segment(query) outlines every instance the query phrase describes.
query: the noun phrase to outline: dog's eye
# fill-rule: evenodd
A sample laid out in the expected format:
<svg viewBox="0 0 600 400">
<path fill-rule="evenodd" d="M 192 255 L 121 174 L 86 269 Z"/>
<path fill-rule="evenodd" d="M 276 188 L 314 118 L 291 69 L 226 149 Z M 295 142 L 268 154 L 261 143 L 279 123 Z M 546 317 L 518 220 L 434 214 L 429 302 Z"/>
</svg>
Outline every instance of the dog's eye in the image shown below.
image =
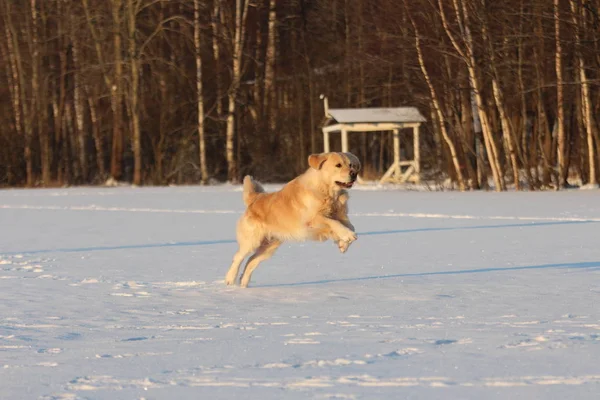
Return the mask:
<svg viewBox="0 0 600 400">
<path fill-rule="evenodd" d="M 341 162 L 340 164 L 339 162 L 336 166 L 337 168 L 341 168 L 342 166 Z"/>
</svg>

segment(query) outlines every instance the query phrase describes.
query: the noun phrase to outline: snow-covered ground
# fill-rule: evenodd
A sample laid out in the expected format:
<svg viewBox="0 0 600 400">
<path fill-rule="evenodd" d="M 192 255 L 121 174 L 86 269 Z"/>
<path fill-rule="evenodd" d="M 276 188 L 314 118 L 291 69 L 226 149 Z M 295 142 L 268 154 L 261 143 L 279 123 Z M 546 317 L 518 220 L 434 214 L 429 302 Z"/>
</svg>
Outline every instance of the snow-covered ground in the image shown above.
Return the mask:
<svg viewBox="0 0 600 400">
<path fill-rule="evenodd" d="M 342 256 L 333 243 L 285 243 L 271 260 L 259 266 L 248 289 L 226 287 L 222 282 L 236 248 L 233 229 L 243 207 L 239 187 L 138 188 L 96 188 L 0 191 L 0 398 L 5 399 L 424 399 L 596 399 L 600 394 L 600 192 L 594 191 L 527 193 L 474 193 L 353 190 L 349 207 L 360 239 Z"/>
</svg>

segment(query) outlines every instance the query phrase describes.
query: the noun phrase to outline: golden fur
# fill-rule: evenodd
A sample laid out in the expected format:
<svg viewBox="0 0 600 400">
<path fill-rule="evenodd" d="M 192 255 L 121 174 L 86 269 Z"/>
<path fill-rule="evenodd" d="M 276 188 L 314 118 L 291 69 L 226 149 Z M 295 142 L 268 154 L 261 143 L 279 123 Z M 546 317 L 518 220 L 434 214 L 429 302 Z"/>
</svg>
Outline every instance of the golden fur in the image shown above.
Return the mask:
<svg viewBox="0 0 600 400">
<path fill-rule="evenodd" d="M 352 186 L 361 167 L 358 158 L 350 153 L 323 153 L 309 156 L 308 160 L 310 167 L 307 171 L 288 183 L 278 192 L 266 193 L 262 187 L 249 176 L 244 177 L 243 188 L 243 199 L 247 209 L 238 222 L 236 231 L 239 248 L 234 257 L 225 279 L 227 286 L 235 283 L 241 263 L 246 256 L 253 252 L 246 265 L 239 284 L 243 287 L 247 287 L 253 272 L 261 262 L 271 257 L 283 241 L 324 240 L 331 239 L 337 243 L 341 253 L 345 252 L 351 243 L 357 239 L 354 229 L 348 218 L 348 194 L 345 189 Z"/>
</svg>

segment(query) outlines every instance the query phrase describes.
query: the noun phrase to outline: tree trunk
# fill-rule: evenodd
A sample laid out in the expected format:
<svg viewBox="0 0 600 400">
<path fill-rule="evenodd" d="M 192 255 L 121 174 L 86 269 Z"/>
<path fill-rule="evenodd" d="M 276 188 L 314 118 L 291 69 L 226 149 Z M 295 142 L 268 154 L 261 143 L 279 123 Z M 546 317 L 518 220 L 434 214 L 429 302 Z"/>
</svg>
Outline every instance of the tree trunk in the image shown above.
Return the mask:
<svg viewBox="0 0 600 400">
<path fill-rule="evenodd" d="M 266 51 L 265 60 L 264 91 L 264 109 L 267 115 L 268 126 L 271 135 L 275 134 L 276 130 L 275 105 L 275 67 L 276 53 L 277 31 L 276 22 L 277 24 L 276 4 L 276 0 L 269 0 L 268 29 L 267 47 Z"/>
<path fill-rule="evenodd" d="M 473 51 L 473 47 L 468 26 L 466 29 L 467 50 L 469 55 L 468 70 L 472 89 L 474 93 L 485 145 L 488 158 L 492 171 L 496 191 L 505 191 L 504 176 L 500 164 L 497 146 L 490 125 L 488 114 L 481 93 L 481 87 L 476 69 L 476 62 Z M 463 3 L 463 8 L 465 8 Z"/>
<path fill-rule="evenodd" d="M 300 95 L 303 93 L 301 80 L 297 80 L 295 83 L 296 88 L 295 92 L 297 101 L 297 125 L 299 141 L 299 167 L 296 172 L 297 173 L 303 170 L 305 165 L 306 155 L 305 125 L 304 124 L 304 96 Z"/>
<path fill-rule="evenodd" d="M 19 83 L 18 70 L 13 47 L 12 39 L 7 20 L 5 19 L 4 23 L 5 27 L 6 51 L 2 46 L 3 52 L 3 59 L 7 60 L 7 79 L 9 83 L 9 92 L 11 96 L 11 102 L 13 114 L 15 131 L 18 137 L 22 137 L 23 135 L 22 113 L 21 104 L 21 97 Z M 5 18 L 10 18 L 8 12 L 4 13 Z"/>
<path fill-rule="evenodd" d="M 464 49 L 460 46 L 448 24 L 443 7 L 442 1 L 438 0 L 438 5 L 444 29 L 446 34 L 465 63 L 469 74 L 470 82 L 477 106 L 477 111 L 481 125 L 488 158 L 492 171 L 496 191 L 504 191 L 505 187 L 503 175 L 500 165 L 497 147 L 490 126 L 488 114 L 482 97 L 480 84 L 476 68 L 477 68 L 474 52 L 474 48 L 469 26 L 469 18 L 468 9 L 463 0 L 453 0 L 453 4 L 456 17 L 460 27 L 464 42 Z"/>
<path fill-rule="evenodd" d="M 364 51 L 364 35 L 363 28 L 364 20 L 363 16 L 364 12 L 363 7 L 363 0 L 358 0 L 358 35 L 359 79 L 359 107 L 366 107 L 365 80 L 365 73 L 364 60 L 365 56 Z M 361 143 L 363 159 L 368 160 L 368 141 L 366 132 L 361 132 Z"/>
<path fill-rule="evenodd" d="M 315 107 L 314 105 L 316 93 L 315 87 L 314 76 L 310 71 L 308 75 L 309 113 L 309 117 L 311 141 L 311 153 L 317 153 L 317 135 L 316 128 Z"/>
<path fill-rule="evenodd" d="M 201 42 L 200 33 L 201 26 L 200 23 L 200 0 L 194 0 L 194 42 L 195 50 L 196 72 L 197 115 L 197 123 L 199 146 L 199 159 L 201 174 L 201 184 L 207 184 L 208 180 L 207 164 L 206 159 L 205 135 L 204 122 L 204 100 L 203 93 L 202 70 Z"/>
<path fill-rule="evenodd" d="M 30 108 L 27 102 L 25 76 L 19 42 L 18 41 L 19 36 L 13 23 L 10 2 L 6 0 L 5 5 L 5 18 L 6 38 L 8 47 L 8 51 L 12 66 L 14 83 L 16 86 L 15 94 L 19 94 L 13 101 L 13 107 L 19 111 L 15 113 L 16 118 L 20 123 L 22 115 L 22 123 L 24 138 L 24 156 L 26 168 L 26 183 L 30 188 L 34 184 L 32 150 L 31 150 L 33 131 L 32 117 L 30 114 Z"/>
<path fill-rule="evenodd" d="M 249 0 L 236 0 L 235 29 L 232 59 L 232 64 L 231 84 L 228 95 L 228 110 L 226 134 L 226 156 L 228 172 L 228 181 L 234 183 L 238 183 L 238 168 L 236 160 L 234 148 L 235 136 L 236 108 L 236 103 L 240 85 L 243 49 L 244 45 L 246 21 Z"/>
<path fill-rule="evenodd" d="M 345 38 L 345 61 L 346 83 L 346 107 L 352 107 L 352 66 L 351 57 L 352 53 L 351 32 L 350 9 L 349 4 L 352 0 L 344 0 L 344 16 Z"/>
<path fill-rule="evenodd" d="M 515 137 L 511 123 L 508 118 L 505 104 L 503 91 L 499 83 L 500 78 L 496 63 L 495 51 L 487 24 L 487 16 L 483 17 L 482 33 L 485 41 L 486 41 L 490 59 L 490 65 L 494 98 L 501 122 L 502 130 L 507 142 L 513 175 L 513 180 L 516 191 L 521 189 L 519 177 L 519 173 L 517 157 L 517 146 L 515 143 Z M 485 0 L 482 0 L 482 8 L 485 8 Z"/>
<path fill-rule="evenodd" d="M 111 0 L 113 29 L 113 34 L 114 74 L 112 80 L 112 85 L 108 88 L 111 92 L 111 108 L 113 116 L 113 131 L 111 161 L 111 175 L 113 179 L 118 180 L 122 178 L 123 137 L 123 126 L 122 83 L 123 79 L 122 64 L 121 27 L 121 10 L 122 0 Z"/>
<path fill-rule="evenodd" d="M 113 156 L 114 152 L 115 140 L 115 131 L 117 138 L 121 137 L 121 110 L 117 84 L 113 85 L 116 74 L 109 74 L 109 69 L 106 65 L 104 54 L 101 41 L 96 30 L 96 25 L 87 0 L 82 0 L 82 4 L 87 23 L 93 42 L 96 55 L 105 85 L 110 94 L 110 106 L 113 117 L 113 136 L 110 165 L 110 173 L 114 178 L 114 170 L 120 170 L 121 163 L 116 161 Z M 106 179 L 106 171 L 104 153 L 104 143 L 98 126 L 94 123 L 94 136 L 97 159 L 101 180 Z M 99 96 L 94 92 L 88 92 L 88 103 L 90 106 L 90 114 L 92 119 L 98 123 L 96 105 L 91 103 L 91 101 L 96 102 Z M 119 44 L 120 49 L 120 41 L 117 37 L 120 33 L 120 27 L 113 26 L 113 45 Z M 113 8 L 113 24 L 114 26 L 114 8 L 118 6 L 115 0 L 110 0 L 111 7 Z M 116 13 L 120 12 L 117 8 Z M 120 4 L 121 0 L 117 0 Z"/>
<path fill-rule="evenodd" d="M 529 190 L 535 190 L 536 184 L 531 173 L 531 166 L 528 155 L 529 154 L 528 150 L 530 146 L 527 145 L 528 131 L 527 100 L 523 73 L 524 71 L 524 66 L 525 52 L 523 47 L 525 35 L 524 30 L 524 25 L 529 21 L 529 16 L 525 14 L 525 0 L 521 0 L 520 5 L 519 29 L 517 65 L 517 87 L 520 99 L 520 106 L 521 122 L 520 126 L 521 132 L 521 143 L 518 143 L 521 148 L 522 163 L 525 171 L 529 187 Z"/>
<path fill-rule="evenodd" d="M 410 17 L 415 33 L 415 48 L 417 52 L 418 60 L 424 78 L 430 92 L 432 103 L 439 125 L 439 129 L 450 152 L 460 191 L 465 191 L 464 179 L 457 154 L 455 146 L 448 133 L 446 126 L 446 120 L 441 108 L 437 93 L 432 83 L 423 57 L 420 41 L 420 34 L 416 24 L 412 17 Z"/>
<path fill-rule="evenodd" d="M 581 50 L 581 32 L 580 24 L 582 11 L 579 7 L 576 0 L 570 0 L 570 5 L 572 14 L 572 18 L 575 29 L 575 51 L 577 64 L 577 73 L 579 76 L 581 89 L 582 115 L 586 133 L 588 152 L 589 184 L 594 185 L 598 184 L 596 172 L 596 162 L 594 140 L 594 121 L 591 102 L 589 83 L 587 77 L 585 62 Z"/>
<path fill-rule="evenodd" d="M 99 121 L 97 116 L 96 105 L 96 100 L 97 96 L 94 96 L 90 93 L 91 89 L 87 88 L 87 98 L 90 115 L 90 121 L 92 128 L 93 133 L 94 143 L 96 154 L 96 162 L 98 170 L 98 174 L 101 180 L 104 180 L 106 177 L 106 170 L 104 157 L 104 149 L 103 138 L 100 131 Z"/>
<path fill-rule="evenodd" d="M 262 19 L 262 11 L 264 0 L 257 1 L 257 12 L 260 23 L 256 23 L 254 50 L 253 49 L 254 67 L 253 102 L 251 109 L 251 113 L 254 120 L 254 129 L 258 132 L 265 132 L 267 125 L 265 122 L 266 108 L 268 105 L 265 97 L 265 80 L 264 76 L 265 68 L 265 61 L 262 55 L 263 46 Z M 261 147 L 271 139 L 268 135 L 260 135 L 260 143 L 256 140 L 255 147 L 259 153 Z"/>
<path fill-rule="evenodd" d="M 67 46 L 62 19 L 58 19 L 57 29 L 58 43 L 57 42 L 59 68 L 58 75 L 57 101 L 55 105 L 54 116 L 55 120 L 56 134 L 59 139 L 58 148 L 60 156 L 57 165 L 59 169 L 59 182 L 62 184 L 72 184 L 72 173 L 71 154 L 69 146 L 69 134 L 66 121 L 68 117 L 67 96 L 67 76 L 68 72 L 67 65 Z M 64 3 L 58 2 L 58 9 L 59 14 L 67 12 L 63 7 Z"/>
<path fill-rule="evenodd" d="M 128 37 L 128 46 L 130 73 L 131 80 L 130 87 L 130 95 L 133 142 L 134 168 L 133 185 L 141 185 L 142 181 L 142 159 L 141 132 L 139 116 L 139 67 L 140 69 L 138 49 L 136 43 L 136 19 L 140 4 L 139 0 L 127 0 L 127 15 Z"/>
<path fill-rule="evenodd" d="M 65 154 L 67 155 L 64 159 L 65 165 L 69 171 L 68 176 L 69 177 L 68 182 L 73 183 L 77 177 L 81 176 L 79 165 L 76 155 L 76 146 L 74 142 L 76 141 L 73 120 L 72 108 L 73 104 L 69 101 L 64 110 L 63 126 L 64 138 L 63 145 Z"/>
<path fill-rule="evenodd" d="M 45 186 L 49 185 L 51 180 L 51 159 L 48 130 L 45 125 L 46 121 L 46 113 L 43 102 L 46 100 L 46 93 L 43 93 L 39 86 L 40 66 L 41 66 L 40 55 L 40 37 L 39 18 L 37 9 L 38 5 L 37 0 L 31 0 L 32 26 L 32 40 L 33 44 L 32 61 L 32 92 L 34 93 L 33 100 L 35 104 L 34 112 L 36 113 L 38 125 L 38 134 L 40 141 L 40 153 L 42 176 L 42 184 Z"/>
<path fill-rule="evenodd" d="M 312 64 L 312 61 L 308 49 L 306 35 L 306 26 L 304 26 L 301 32 L 303 48 L 303 54 L 307 73 L 308 93 L 308 110 L 309 122 L 310 144 L 310 153 L 315 154 L 317 151 L 317 134 L 315 129 L 316 127 L 315 108 L 314 103 L 316 94 L 315 81 Z M 303 165 L 305 165 L 306 160 L 303 160 Z"/>
<path fill-rule="evenodd" d="M 223 97 L 222 82 L 220 70 L 221 56 L 220 44 L 221 36 L 221 27 L 224 21 L 224 16 L 222 8 L 222 0 L 213 0 L 213 9 L 211 25 L 212 29 L 212 43 L 213 55 L 215 63 L 215 74 L 216 96 L 216 106 L 217 118 L 220 119 L 223 114 Z"/>
<path fill-rule="evenodd" d="M 476 145 L 473 118 L 473 110 L 470 98 L 470 92 L 467 90 L 461 90 L 459 95 L 460 97 L 460 127 L 462 135 L 463 152 L 465 155 L 465 161 L 469 178 L 469 187 L 472 189 L 479 189 L 479 180 L 477 174 L 477 161 Z M 459 70 L 459 81 L 462 85 L 465 83 L 464 87 L 468 87 L 468 79 L 465 75 L 464 69 Z"/>
<path fill-rule="evenodd" d="M 73 76 L 73 96 L 76 127 L 76 134 L 78 149 L 79 162 L 82 176 L 80 177 L 82 182 L 87 182 L 88 178 L 87 153 L 86 150 L 86 133 L 84 125 L 84 99 L 82 93 L 82 87 L 83 85 L 81 80 L 82 60 L 80 59 L 79 42 L 76 33 L 72 38 L 73 43 L 72 50 L 72 54 L 74 67 Z"/>
<path fill-rule="evenodd" d="M 299 156 L 297 159 L 297 167 L 294 173 L 298 173 L 304 169 L 306 160 L 306 150 L 305 115 L 305 98 L 303 88 L 303 79 L 295 79 L 293 83 L 294 87 L 294 95 L 296 102 L 295 108 L 296 112 L 296 126 L 298 134 L 297 134 L 299 141 Z M 299 54 L 298 43 L 298 30 L 291 31 L 291 49 L 294 54 Z M 292 70 L 295 75 L 299 76 L 302 70 L 301 65 L 294 64 Z"/>
<path fill-rule="evenodd" d="M 542 89 L 545 85 L 545 79 L 544 72 L 542 68 L 543 60 L 546 60 L 544 41 L 544 35 L 541 4 L 536 4 L 535 7 L 539 7 L 538 10 L 534 11 L 535 17 L 534 33 L 539 40 L 533 51 L 534 61 L 533 63 L 534 67 L 536 82 L 535 88 L 536 100 L 537 136 L 537 140 L 540 151 L 542 163 L 542 184 L 547 187 L 550 187 L 554 173 L 552 158 L 554 154 L 552 150 L 552 133 L 549 126 L 546 109 L 544 102 L 545 97 Z"/>
<path fill-rule="evenodd" d="M 566 155 L 565 121 L 564 112 L 564 98 L 562 58 L 562 48 L 560 28 L 560 17 L 559 0 L 554 0 L 553 8 L 553 12 L 555 27 L 555 43 L 556 47 L 555 54 L 555 65 L 557 81 L 557 114 L 556 118 L 558 143 L 557 147 L 557 151 L 559 188 L 564 188 L 567 184 L 568 170 L 567 166 Z"/>
</svg>

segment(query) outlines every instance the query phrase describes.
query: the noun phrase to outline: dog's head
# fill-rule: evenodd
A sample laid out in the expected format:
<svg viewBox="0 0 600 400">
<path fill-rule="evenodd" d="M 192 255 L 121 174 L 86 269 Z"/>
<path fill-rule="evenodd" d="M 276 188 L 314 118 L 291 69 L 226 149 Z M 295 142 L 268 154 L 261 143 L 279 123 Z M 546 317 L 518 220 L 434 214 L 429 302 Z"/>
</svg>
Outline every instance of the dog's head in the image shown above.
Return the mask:
<svg viewBox="0 0 600 400">
<path fill-rule="evenodd" d="M 321 179 L 329 186 L 338 189 L 346 189 L 351 188 L 356 180 L 361 167 L 360 161 L 356 156 L 349 152 L 343 153 L 332 152 L 328 153 L 314 154 L 309 156 L 308 160 L 310 167 L 320 172 Z"/>
</svg>

